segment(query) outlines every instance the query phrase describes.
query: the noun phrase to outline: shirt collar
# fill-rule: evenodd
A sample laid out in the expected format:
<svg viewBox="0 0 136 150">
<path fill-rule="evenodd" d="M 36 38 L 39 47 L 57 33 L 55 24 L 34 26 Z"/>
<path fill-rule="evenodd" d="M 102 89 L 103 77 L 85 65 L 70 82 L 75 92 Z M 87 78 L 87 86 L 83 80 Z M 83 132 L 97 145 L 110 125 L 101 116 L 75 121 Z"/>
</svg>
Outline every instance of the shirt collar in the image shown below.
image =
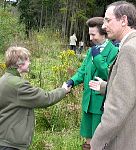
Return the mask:
<svg viewBox="0 0 136 150">
<path fill-rule="evenodd" d="M 21 76 L 16 67 L 9 67 L 11 68 L 7 68 L 6 71 L 7 72 L 12 74 L 16 76 Z"/>
<path fill-rule="evenodd" d="M 134 31 L 131 31 L 124 36 L 119 45 L 119 51 L 122 46 L 124 42 L 131 33 L 136 32 L 136 30 L 132 30 Z"/>
<path fill-rule="evenodd" d="M 100 45 L 97 45 L 97 47 L 100 47 L 100 52 L 102 52 L 108 43 L 109 41 L 107 38 L 104 43 Z"/>
</svg>

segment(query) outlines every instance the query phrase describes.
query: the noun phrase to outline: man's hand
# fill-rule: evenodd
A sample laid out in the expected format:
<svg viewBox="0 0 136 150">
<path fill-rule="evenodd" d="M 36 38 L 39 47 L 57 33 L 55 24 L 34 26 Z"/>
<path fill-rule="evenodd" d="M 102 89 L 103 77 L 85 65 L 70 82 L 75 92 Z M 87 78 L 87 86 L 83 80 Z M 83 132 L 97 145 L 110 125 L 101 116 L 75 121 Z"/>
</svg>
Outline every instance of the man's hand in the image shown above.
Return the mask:
<svg viewBox="0 0 136 150">
<path fill-rule="evenodd" d="M 65 81 L 62 86 L 62 88 L 64 88 L 68 94 L 71 90 L 71 87 L 73 86 L 69 86 L 68 88 L 68 85 Z"/>
<path fill-rule="evenodd" d="M 89 85 L 90 89 L 97 91 L 100 91 L 100 88 L 101 84 L 103 81 L 101 78 L 97 77 L 94 78 L 98 81 L 92 80 L 90 80 Z"/>
</svg>

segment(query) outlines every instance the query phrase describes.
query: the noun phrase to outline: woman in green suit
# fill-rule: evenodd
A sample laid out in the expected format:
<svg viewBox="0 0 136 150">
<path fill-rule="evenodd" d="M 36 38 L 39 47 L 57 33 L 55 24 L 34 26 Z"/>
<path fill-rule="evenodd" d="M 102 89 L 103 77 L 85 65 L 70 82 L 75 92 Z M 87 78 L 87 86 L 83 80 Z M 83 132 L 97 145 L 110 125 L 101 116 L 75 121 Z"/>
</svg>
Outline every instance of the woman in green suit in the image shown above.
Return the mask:
<svg viewBox="0 0 136 150">
<path fill-rule="evenodd" d="M 99 76 L 101 78 L 106 81 L 107 80 L 109 67 L 111 65 L 115 58 L 118 52 L 118 48 L 114 46 L 110 40 L 106 39 L 106 34 L 105 30 L 102 29 L 103 22 L 103 18 L 101 17 L 96 17 L 89 19 L 87 22 L 89 29 L 90 40 L 96 45 L 91 48 L 90 47 L 85 58 L 79 69 L 77 71 L 71 78 L 67 83 L 68 85 L 73 87 L 83 83 L 84 88 L 83 92 L 82 107 L 82 115 L 80 131 L 80 135 L 85 138 L 86 138 L 86 141 L 84 145 L 83 143 L 83 150 L 91 149 L 90 148 L 90 142 L 96 128 L 100 122 L 101 120 L 102 112 L 101 108 L 104 96 L 101 95 L 100 92 L 95 91 L 90 89 L 89 86 L 89 82 L 90 80 L 94 80 L 95 76 Z"/>
</svg>

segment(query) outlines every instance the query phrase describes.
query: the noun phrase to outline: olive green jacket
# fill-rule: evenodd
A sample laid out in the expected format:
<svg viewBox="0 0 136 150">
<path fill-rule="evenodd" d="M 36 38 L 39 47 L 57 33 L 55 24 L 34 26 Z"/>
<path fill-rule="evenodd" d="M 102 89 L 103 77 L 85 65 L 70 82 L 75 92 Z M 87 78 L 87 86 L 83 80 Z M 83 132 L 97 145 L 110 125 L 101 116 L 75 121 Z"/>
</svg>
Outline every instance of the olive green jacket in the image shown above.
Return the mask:
<svg viewBox="0 0 136 150">
<path fill-rule="evenodd" d="M 108 77 L 108 70 L 110 66 L 114 60 L 118 52 L 118 48 L 116 47 L 109 41 L 107 45 L 105 47 L 103 51 L 92 59 L 91 50 L 91 48 L 88 50 L 87 55 L 83 62 L 81 66 L 77 71 L 73 77 L 71 78 L 74 82 L 74 86 L 76 86 L 79 84 L 83 83 L 83 92 L 82 109 L 83 111 L 88 112 L 99 114 L 102 114 L 102 111 L 99 109 L 101 108 L 104 96 L 101 95 L 101 93 L 90 89 L 89 86 L 89 81 L 91 80 L 95 80 L 94 77 L 97 76 L 101 78 L 106 81 Z"/>
<path fill-rule="evenodd" d="M 66 89 L 60 88 L 47 92 L 40 88 L 32 87 L 29 82 L 23 79 L 16 70 L 17 69 L 9 69 L 0 79 L 0 144 L 1 146 L 14 147 L 19 149 L 20 150 L 26 150 L 30 144 L 31 142 L 32 137 L 34 128 L 34 121 L 35 123 L 34 114 L 34 108 L 39 108 L 43 107 L 45 108 L 54 104 L 61 100 L 61 99 L 65 97 L 66 93 Z"/>
</svg>

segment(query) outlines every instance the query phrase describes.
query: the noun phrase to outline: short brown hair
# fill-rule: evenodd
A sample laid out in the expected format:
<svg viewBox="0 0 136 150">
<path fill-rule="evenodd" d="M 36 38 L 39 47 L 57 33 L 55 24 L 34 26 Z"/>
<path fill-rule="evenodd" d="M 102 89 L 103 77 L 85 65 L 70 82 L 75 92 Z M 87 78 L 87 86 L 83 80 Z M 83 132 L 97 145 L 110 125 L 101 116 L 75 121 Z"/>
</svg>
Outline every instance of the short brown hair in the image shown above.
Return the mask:
<svg viewBox="0 0 136 150">
<path fill-rule="evenodd" d="M 97 27 L 100 34 L 103 35 L 107 35 L 106 31 L 104 30 L 106 29 L 102 29 L 102 27 L 104 19 L 103 17 L 94 17 L 89 19 L 88 19 L 86 23 L 88 27 Z"/>
<path fill-rule="evenodd" d="M 107 8 L 112 7 L 110 6 L 115 6 L 114 10 L 113 11 L 114 14 L 117 19 L 121 19 L 122 16 L 125 15 L 127 16 L 128 22 L 128 26 L 130 26 L 132 28 L 136 28 L 136 7 L 131 3 L 124 1 L 116 1 L 118 2 L 114 2 L 107 6 Z"/>
<path fill-rule="evenodd" d="M 18 64 L 23 64 L 26 59 L 27 61 L 28 57 L 29 59 L 30 53 L 26 48 L 14 46 L 13 47 L 9 47 L 6 52 L 5 55 L 5 61 L 7 69 L 9 67 L 18 67 Z"/>
</svg>

